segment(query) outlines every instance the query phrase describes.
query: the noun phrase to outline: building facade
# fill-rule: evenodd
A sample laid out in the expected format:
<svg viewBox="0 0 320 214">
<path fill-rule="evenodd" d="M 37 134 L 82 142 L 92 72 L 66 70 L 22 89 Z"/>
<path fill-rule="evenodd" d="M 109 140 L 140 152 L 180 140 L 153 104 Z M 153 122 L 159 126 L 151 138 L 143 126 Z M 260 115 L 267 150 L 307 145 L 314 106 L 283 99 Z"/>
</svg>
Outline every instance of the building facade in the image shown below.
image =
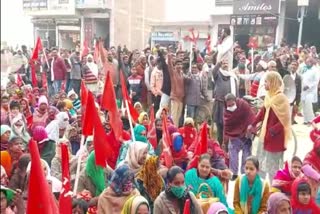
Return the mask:
<svg viewBox="0 0 320 214">
<path fill-rule="evenodd" d="M 45 47 L 58 47 L 72 49 L 86 41 L 89 47 L 94 46 L 95 39 L 102 38 L 105 42 L 106 47 L 121 45 L 127 45 L 128 49 L 139 48 L 143 48 L 148 44 L 151 30 L 150 21 L 160 21 L 164 17 L 165 1 L 159 1 L 155 2 L 146 0 L 23 0 L 23 9 L 26 14 L 32 17 L 32 22 L 34 26 L 34 37 L 40 36 L 41 37 Z"/>
</svg>

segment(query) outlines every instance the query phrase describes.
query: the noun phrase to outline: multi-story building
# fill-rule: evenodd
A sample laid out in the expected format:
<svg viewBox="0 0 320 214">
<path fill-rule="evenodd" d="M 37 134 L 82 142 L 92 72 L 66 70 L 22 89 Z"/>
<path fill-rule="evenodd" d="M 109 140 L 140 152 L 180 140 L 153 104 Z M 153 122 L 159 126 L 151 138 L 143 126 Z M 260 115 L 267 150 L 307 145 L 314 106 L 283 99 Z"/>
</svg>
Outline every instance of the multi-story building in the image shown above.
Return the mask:
<svg viewBox="0 0 320 214">
<path fill-rule="evenodd" d="M 44 42 L 44 46 L 49 47 L 61 47 L 71 49 L 86 41 L 91 48 L 94 44 L 94 41 L 99 38 L 104 39 L 106 46 L 119 45 L 126 45 L 129 49 L 146 47 L 144 46 L 149 43 L 150 32 L 151 30 L 150 21 L 161 21 L 164 17 L 165 1 L 131 0 L 23 0 L 23 6 L 24 12 L 32 17 L 32 22 L 34 26 L 34 33 L 35 37 L 40 36 Z"/>
</svg>

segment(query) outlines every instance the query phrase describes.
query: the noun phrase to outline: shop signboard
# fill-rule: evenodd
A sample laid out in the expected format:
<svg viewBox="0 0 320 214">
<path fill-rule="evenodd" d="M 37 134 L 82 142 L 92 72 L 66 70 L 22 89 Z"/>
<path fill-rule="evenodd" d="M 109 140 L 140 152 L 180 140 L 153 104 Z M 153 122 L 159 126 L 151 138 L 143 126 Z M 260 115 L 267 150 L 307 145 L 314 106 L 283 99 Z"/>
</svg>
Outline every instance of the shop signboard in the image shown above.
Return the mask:
<svg viewBox="0 0 320 214">
<path fill-rule="evenodd" d="M 32 11 L 47 10 L 48 7 L 47 0 L 23 0 L 23 10 L 26 11 Z"/>
<path fill-rule="evenodd" d="M 279 0 L 234 0 L 233 3 L 233 14 L 245 15 L 246 14 L 275 14 L 279 13 Z"/>
<path fill-rule="evenodd" d="M 75 0 L 23 0 L 23 7 L 24 11 L 27 15 L 36 16 L 60 15 L 75 15 Z"/>
<path fill-rule="evenodd" d="M 258 26 L 273 25 L 277 25 L 278 18 L 274 15 L 254 15 L 250 14 L 252 15 L 232 15 L 230 18 L 230 24 L 233 26 L 240 26 L 247 25 Z"/>
<path fill-rule="evenodd" d="M 152 32 L 152 33 L 151 37 L 153 41 L 177 41 L 175 34 L 172 32 Z"/>
</svg>

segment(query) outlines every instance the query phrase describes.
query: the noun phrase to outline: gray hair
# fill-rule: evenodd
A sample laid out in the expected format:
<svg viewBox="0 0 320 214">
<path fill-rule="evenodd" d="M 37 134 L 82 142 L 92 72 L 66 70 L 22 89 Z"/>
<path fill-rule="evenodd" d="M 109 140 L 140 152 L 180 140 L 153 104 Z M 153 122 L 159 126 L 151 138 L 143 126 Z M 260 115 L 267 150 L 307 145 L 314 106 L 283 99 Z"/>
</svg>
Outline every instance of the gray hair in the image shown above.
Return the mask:
<svg viewBox="0 0 320 214">
<path fill-rule="evenodd" d="M 225 102 L 230 101 L 235 101 L 236 100 L 236 96 L 234 94 L 230 93 L 228 93 L 225 97 Z"/>
</svg>

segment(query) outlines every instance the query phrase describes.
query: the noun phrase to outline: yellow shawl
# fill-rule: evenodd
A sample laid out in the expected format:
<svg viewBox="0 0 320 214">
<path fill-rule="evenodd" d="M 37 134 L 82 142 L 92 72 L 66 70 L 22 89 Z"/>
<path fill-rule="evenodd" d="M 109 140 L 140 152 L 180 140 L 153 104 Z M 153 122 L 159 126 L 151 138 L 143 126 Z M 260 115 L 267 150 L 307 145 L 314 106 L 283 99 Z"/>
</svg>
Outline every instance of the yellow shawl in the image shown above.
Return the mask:
<svg viewBox="0 0 320 214">
<path fill-rule="evenodd" d="M 273 93 L 269 90 L 264 100 L 265 114 L 263 121 L 260 137 L 260 140 L 264 141 L 264 139 L 266 132 L 267 123 L 269 115 L 270 109 L 271 108 L 277 117 L 284 128 L 284 137 L 285 135 L 284 144 L 285 148 L 287 148 L 287 143 L 291 136 L 291 124 L 290 107 L 289 102 L 287 98 L 281 91 L 282 90 L 278 90 L 274 93 Z"/>
</svg>

